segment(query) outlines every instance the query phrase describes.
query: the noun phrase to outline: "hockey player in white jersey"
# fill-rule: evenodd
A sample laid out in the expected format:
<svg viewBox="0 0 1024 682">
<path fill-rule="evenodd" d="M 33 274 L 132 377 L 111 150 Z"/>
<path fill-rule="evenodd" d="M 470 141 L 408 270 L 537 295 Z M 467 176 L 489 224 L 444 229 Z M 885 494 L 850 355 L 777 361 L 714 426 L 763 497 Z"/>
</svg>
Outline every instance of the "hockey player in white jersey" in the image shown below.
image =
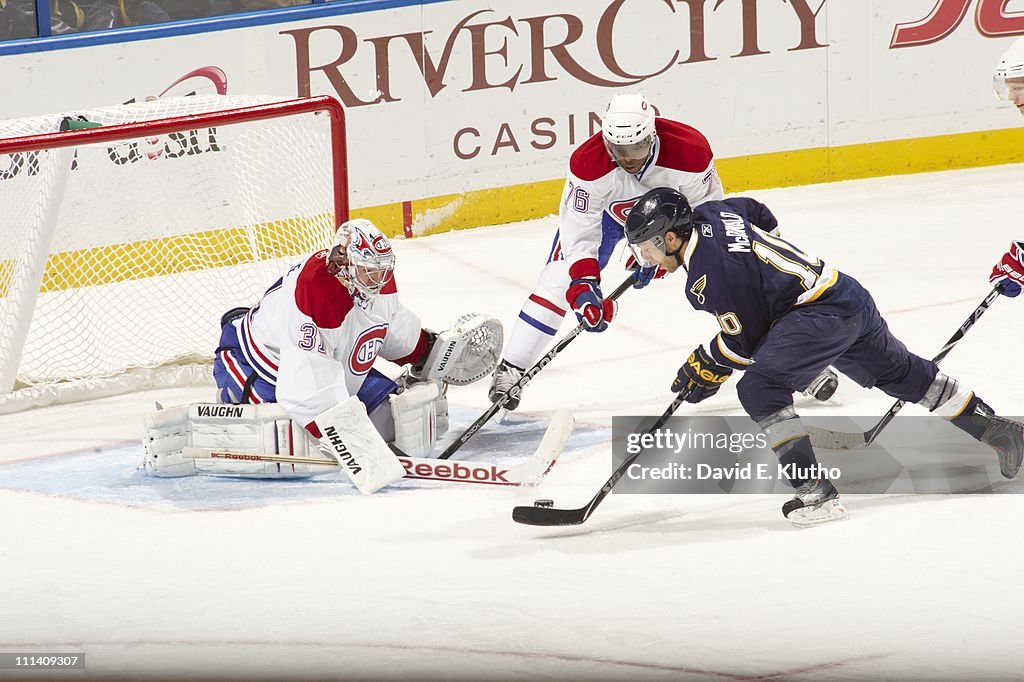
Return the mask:
<svg viewBox="0 0 1024 682">
<path fill-rule="evenodd" d="M 489 389 L 490 400 L 496 400 L 519 380 L 524 370 L 536 362 L 571 308 L 587 331 L 603 332 L 614 315 L 614 302 L 605 300 L 601 289 L 601 270 L 608 264 L 614 248 L 623 237 L 623 226 L 628 212 L 638 198 L 651 188 L 667 185 L 680 191 L 694 205 L 723 198 L 723 189 L 714 165 L 712 149 L 704 136 L 692 126 L 656 116 L 653 108 L 642 94 L 616 94 L 611 100 L 602 121 L 602 130 L 573 151 L 559 209 L 558 227 L 545 265 L 533 291 L 525 301 Z M 659 274 L 657 268 L 636 268 L 634 286 L 641 289 Z M 506 400 L 504 407 L 515 410 L 521 396 L 515 395 Z"/>
<path fill-rule="evenodd" d="M 158 475 L 175 476 L 197 474 L 196 462 L 183 454 L 183 447 L 221 448 L 241 452 L 279 454 L 302 457 L 319 449 L 333 456 L 361 490 L 368 493 L 403 476 L 405 470 L 385 442 L 393 442 L 405 455 L 426 456 L 447 425 L 446 383 L 464 385 L 485 377 L 495 367 L 502 340 L 500 322 L 485 315 L 468 315 L 459 319 L 452 330 L 437 334 L 423 328 L 418 317 L 399 302 L 394 274 L 395 257 L 389 240 L 368 220 L 352 220 L 339 227 L 332 247 L 307 256 L 270 286 L 255 306 L 230 310 L 221 321 L 222 332 L 213 367 L 220 405 L 202 404 L 161 411 L 151 417 L 146 442 L 146 467 Z M 241 462 L 207 463 L 228 468 L 226 473 L 271 477 L 310 475 L 310 466 Z M 397 382 L 372 367 L 378 356 L 399 365 L 411 365 L 411 371 Z"/>
<path fill-rule="evenodd" d="M 1023 115 L 1024 113 L 1024 37 L 1017 39 L 1003 55 L 998 63 L 993 80 L 993 85 L 996 95 L 1001 99 L 1011 101 Z"/>
<path fill-rule="evenodd" d="M 999 98 L 1011 101 L 1024 115 L 1024 37 L 1017 39 L 1003 55 L 998 64 L 993 79 L 994 90 Z M 990 283 L 1000 288 L 1000 293 L 1008 297 L 1015 297 L 1019 295 L 1024 285 L 1024 240 L 1016 240 L 994 267 L 990 275 Z"/>
</svg>

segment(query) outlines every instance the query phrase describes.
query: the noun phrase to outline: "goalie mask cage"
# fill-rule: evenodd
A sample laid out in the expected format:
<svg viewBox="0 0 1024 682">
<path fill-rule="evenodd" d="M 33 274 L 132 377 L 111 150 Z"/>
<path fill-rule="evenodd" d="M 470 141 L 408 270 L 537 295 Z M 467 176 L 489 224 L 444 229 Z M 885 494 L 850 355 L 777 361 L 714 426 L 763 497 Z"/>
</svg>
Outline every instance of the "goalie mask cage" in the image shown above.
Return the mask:
<svg viewBox="0 0 1024 682">
<path fill-rule="evenodd" d="M 254 305 L 268 286 L 302 255 L 328 246 L 338 225 L 348 219 L 345 131 L 342 106 L 330 96 L 295 100 L 229 96 L 191 96 L 0 122 L 0 413 L 159 386 L 212 384 L 210 364 L 219 339 L 219 317 L 231 307 Z"/>
</svg>

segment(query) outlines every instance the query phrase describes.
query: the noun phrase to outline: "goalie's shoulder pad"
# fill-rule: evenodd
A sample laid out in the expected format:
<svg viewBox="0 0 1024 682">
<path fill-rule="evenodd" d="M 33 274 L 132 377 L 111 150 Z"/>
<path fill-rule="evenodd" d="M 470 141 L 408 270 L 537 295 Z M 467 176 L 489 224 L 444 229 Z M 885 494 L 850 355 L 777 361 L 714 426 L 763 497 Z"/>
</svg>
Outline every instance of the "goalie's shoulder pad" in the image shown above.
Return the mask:
<svg viewBox="0 0 1024 682">
<path fill-rule="evenodd" d="M 471 313 L 459 317 L 450 329 L 439 334 L 433 344 L 421 370 L 415 373 L 418 378 L 430 381 L 439 381 L 456 385 L 468 385 L 491 374 L 499 360 L 503 344 L 503 327 L 498 319 L 487 314 Z"/>
</svg>

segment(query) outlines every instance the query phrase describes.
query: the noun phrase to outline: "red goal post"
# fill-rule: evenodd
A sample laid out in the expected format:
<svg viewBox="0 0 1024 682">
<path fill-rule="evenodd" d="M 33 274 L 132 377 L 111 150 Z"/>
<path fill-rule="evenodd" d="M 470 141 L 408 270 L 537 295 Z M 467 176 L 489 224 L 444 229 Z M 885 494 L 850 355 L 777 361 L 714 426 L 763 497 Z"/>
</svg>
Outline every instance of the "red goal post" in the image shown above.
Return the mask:
<svg viewBox="0 0 1024 682">
<path fill-rule="evenodd" d="M 330 96 L 285 100 L 262 97 L 198 96 L 158 100 L 0 122 L 0 206 L 4 206 L 0 239 L 0 413 L 152 387 L 211 383 L 209 365 L 218 340 L 220 314 L 232 307 L 253 305 L 267 287 L 303 254 L 325 247 L 349 211 L 345 117 L 341 105 Z"/>
</svg>

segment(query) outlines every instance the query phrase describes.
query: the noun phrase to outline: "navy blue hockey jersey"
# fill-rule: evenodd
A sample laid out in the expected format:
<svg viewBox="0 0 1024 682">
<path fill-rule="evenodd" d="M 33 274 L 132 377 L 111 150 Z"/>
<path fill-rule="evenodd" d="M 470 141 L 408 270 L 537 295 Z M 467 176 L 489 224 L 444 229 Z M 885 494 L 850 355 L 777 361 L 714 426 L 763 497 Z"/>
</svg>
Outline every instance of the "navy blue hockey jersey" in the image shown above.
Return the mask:
<svg viewBox="0 0 1024 682">
<path fill-rule="evenodd" d="M 855 280 L 833 269 L 821 260 L 805 253 L 788 241 L 769 233 L 777 228 L 777 219 L 766 206 L 750 198 L 739 197 L 703 203 L 693 209 L 693 231 L 683 255 L 687 275 L 686 296 L 695 309 L 711 312 L 718 318 L 722 331 L 710 342 L 709 351 L 717 363 L 740 370 L 750 364 L 756 347 L 776 320 L 795 307 L 813 305 L 833 314 L 846 315 L 854 313 L 863 305 L 868 294 Z"/>
</svg>

